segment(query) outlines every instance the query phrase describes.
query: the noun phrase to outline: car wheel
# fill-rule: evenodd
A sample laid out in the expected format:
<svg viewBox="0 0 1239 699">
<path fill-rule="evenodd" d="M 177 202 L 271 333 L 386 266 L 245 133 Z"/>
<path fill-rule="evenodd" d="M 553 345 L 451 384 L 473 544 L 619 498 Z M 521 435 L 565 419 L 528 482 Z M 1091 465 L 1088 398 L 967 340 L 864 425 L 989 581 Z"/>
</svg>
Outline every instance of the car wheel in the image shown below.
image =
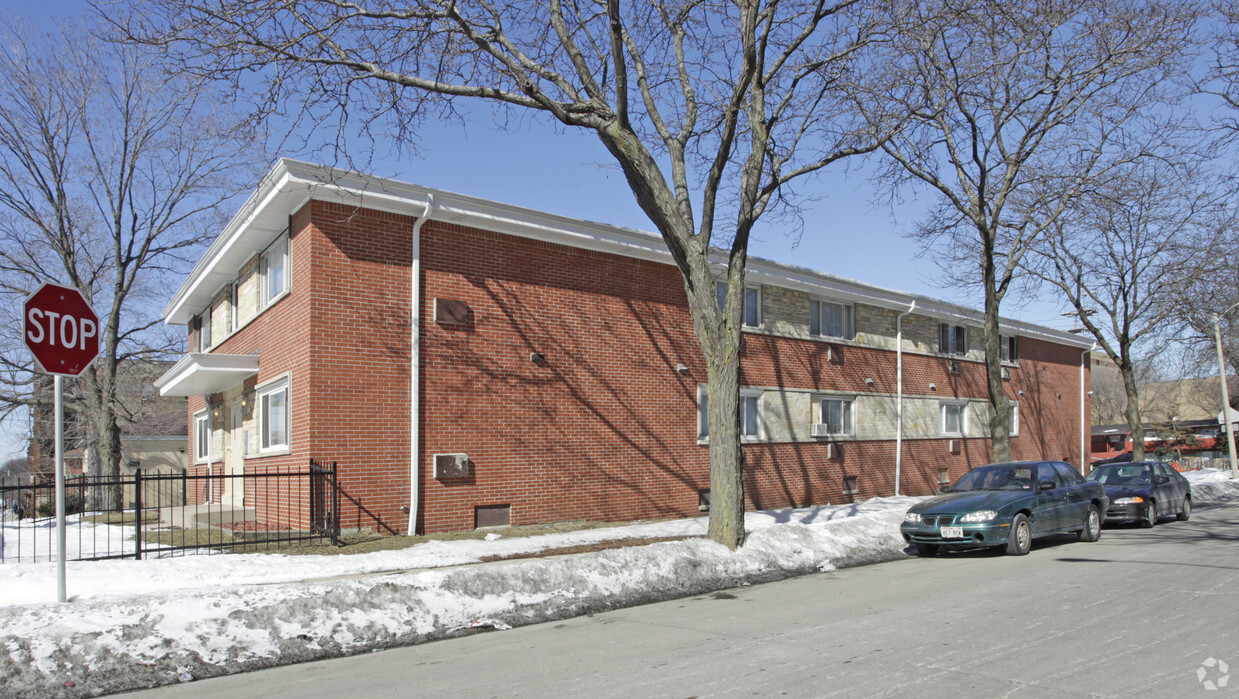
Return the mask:
<svg viewBox="0 0 1239 699">
<path fill-rule="evenodd" d="M 1023 514 L 1017 514 L 1013 519 L 1010 529 L 1006 550 L 1007 555 L 1025 555 L 1030 552 L 1032 539 L 1031 524 L 1027 517 Z"/>
<path fill-rule="evenodd" d="M 1140 522 L 1140 526 L 1143 528 L 1151 528 L 1155 526 L 1157 522 L 1156 508 L 1156 504 L 1154 500 L 1150 500 L 1148 504 L 1146 515 Z"/>
<path fill-rule="evenodd" d="M 916 543 L 915 546 L 918 556 L 927 557 L 937 556 L 939 550 L 939 545 L 935 544 L 920 543 Z"/>
<path fill-rule="evenodd" d="M 1189 521 L 1191 514 L 1191 502 L 1190 498 L 1185 498 L 1181 509 L 1177 514 L 1178 521 Z"/>
<path fill-rule="evenodd" d="M 1101 517 L 1096 505 L 1090 505 L 1086 514 L 1083 527 L 1080 532 L 1079 539 L 1085 542 L 1095 542 L 1100 538 L 1101 530 Z"/>
</svg>

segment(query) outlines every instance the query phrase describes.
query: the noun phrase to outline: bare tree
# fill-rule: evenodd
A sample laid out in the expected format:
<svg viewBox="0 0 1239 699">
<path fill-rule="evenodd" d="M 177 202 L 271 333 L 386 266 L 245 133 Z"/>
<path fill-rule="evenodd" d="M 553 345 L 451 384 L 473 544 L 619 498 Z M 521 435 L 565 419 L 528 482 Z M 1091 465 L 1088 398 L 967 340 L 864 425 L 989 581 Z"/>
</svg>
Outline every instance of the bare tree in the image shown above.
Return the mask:
<svg viewBox="0 0 1239 699">
<path fill-rule="evenodd" d="M 1213 249 L 1229 227 L 1225 219 L 1230 193 L 1213 191 L 1210 175 L 1190 168 L 1169 166 L 1166 160 L 1151 159 L 1112 170 L 1108 179 L 1096 181 L 1069 204 L 1067 213 L 1057 217 L 1032 248 L 1024 267 L 1056 288 L 1101 349 L 1119 369 L 1126 397 L 1124 415 L 1132 434 L 1135 460 L 1144 459 L 1144 434 L 1137 359 L 1141 353 L 1147 362 L 1172 336 L 1167 332 L 1177 317 L 1175 303 L 1179 290 L 1194 280 L 1212 277 L 1216 262 L 1199 251 Z"/>
<path fill-rule="evenodd" d="M 220 206 L 245 189 L 265 159 L 248 130 L 199 85 L 166 72 L 150 49 L 98 41 L 82 31 L 71 28 L 39 37 L 18 22 L 9 21 L 0 43 L 0 154 L 0 293 L 7 297 L 8 329 L 0 346 L 0 409 L 7 417 L 24 409 L 44 409 L 50 399 L 20 338 L 18 311 L 23 297 L 47 279 L 78 288 L 101 317 L 101 356 L 66 392 L 68 409 L 74 412 L 103 472 L 119 473 L 120 437 L 117 415 L 133 408 L 117 404 L 117 367 L 137 355 L 145 359 L 181 349 L 181 340 L 166 333 L 159 321 L 158 307 L 173 275 L 182 274 L 221 218 Z"/>
<path fill-rule="evenodd" d="M 488 101 L 508 116 L 537 115 L 594 133 L 619 165 L 636 200 L 665 241 L 682 277 L 695 332 L 706 360 L 711 473 L 710 538 L 734 548 L 743 542 L 744 492 L 739 427 L 739 355 L 745 269 L 750 234 L 763 216 L 793 212 L 790 184 L 838 160 L 876 147 L 853 136 L 852 112 L 837 90 L 839 80 L 871 37 L 859 0 L 697 2 L 626 3 L 612 0 L 501 3 L 437 0 L 302 0 L 166 0 L 129 33 L 178 50 L 188 68 L 242 86 L 261 68 L 272 110 L 290 100 L 307 110 L 326 106 L 332 120 L 390 127 L 405 144 L 415 141 L 417 120 L 432 106 L 451 108 L 457 99 Z M 725 307 L 719 307 L 715 284 L 726 282 Z"/>
<path fill-rule="evenodd" d="M 927 187 L 938 196 L 938 205 L 914 234 L 947 272 L 948 280 L 982 292 L 984 303 L 984 334 L 993 457 L 1001 461 L 1010 458 L 1008 400 L 1004 392 L 1000 361 L 999 308 L 1019 280 L 1022 257 L 1090 183 L 1121 164 L 1145 155 L 1159 132 L 1151 128 L 1137 135 L 1129 128 L 1134 120 L 1158 109 L 1167 85 L 1181 73 L 1197 10 L 1190 2 L 1129 0 L 1046 0 L 1038 3 L 946 0 L 923 2 L 888 0 L 885 11 L 892 38 L 882 54 L 866 65 L 856 90 L 857 106 L 878 126 L 906 114 L 909 124 L 882 146 L 888 160 L 880 179 L 894 190 L 907 185 Z"/>
</svg>

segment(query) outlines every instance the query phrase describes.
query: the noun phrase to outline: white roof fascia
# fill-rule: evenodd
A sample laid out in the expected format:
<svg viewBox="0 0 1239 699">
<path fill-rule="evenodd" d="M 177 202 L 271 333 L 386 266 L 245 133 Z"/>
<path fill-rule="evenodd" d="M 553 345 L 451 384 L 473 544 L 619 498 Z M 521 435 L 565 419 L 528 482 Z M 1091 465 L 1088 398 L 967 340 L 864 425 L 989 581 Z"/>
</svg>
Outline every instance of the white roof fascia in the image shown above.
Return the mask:
<svg viewBox="0 0 1239 699">
<path fill-rule="evenodd" d="M 236 385 L 259 371 L 259 356 L 255 354 L 247 355 L 238 355 L 207 353 L 189 353 L 153 383 L 162 396 L 198 396 L 219 392 Z"/>
<path fill-rule="evenodd" d="M 236 246 L 243 246 L 246 259 L 267 246 L 286 227 L 254 233 L 249 230 L 255 220 L 277 205 L 285 219 L 310 200 L 328 201 L 417 217 L 423 214 L 430 194 L 435 200 L 435 220 L 469 226 L 505 234 L 669 264 L 675 264 L 660 234 L 587 221 L 389 179 L 281 158 L 213 244 L 163 312 L 166 323 L 185 324 L 210 301 L 204 289 L 211 274 L 220 277 L 210 288 L 217 289 L 237 273 L 237 269 L 218 269 L 221 262 Z M 982 314 L 975 309 L 919 295 L 887 289 L 801 267 L 750 257 L 746 276 L 750 280 L 894 310 L 906 310 L 915 299 L 917 314 L 976 326 L 983 322 Z M 1043 339 L 1060 344 L 1089 348 L 1092 343 L 1070 333 L 1003 318 L 1000 326 L 1004 332 Z"/>
</svg>

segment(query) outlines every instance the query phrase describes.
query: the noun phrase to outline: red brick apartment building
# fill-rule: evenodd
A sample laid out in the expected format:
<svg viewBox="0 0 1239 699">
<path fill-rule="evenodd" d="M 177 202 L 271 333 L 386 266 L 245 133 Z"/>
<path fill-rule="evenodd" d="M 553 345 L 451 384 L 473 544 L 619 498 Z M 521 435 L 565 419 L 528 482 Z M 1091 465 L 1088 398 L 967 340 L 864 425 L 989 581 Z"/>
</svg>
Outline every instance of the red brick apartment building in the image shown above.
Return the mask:
<svg viewBox="0 0 1239 699">
<path fill-rule="evenodd" d="M 233 473 L 302 468 L 313 458 L 337 462 L 348 508 L 343 519 L 383 531 L 441 532 L 494 524 L 696 516 L 709 494 L 707 437 L 703 425 L 704 368 L 679 275 L 658 235 L 569 218 L 371 176 L 282 159 L 217 239 L 163 311 L 166 322 L 188 326 L 190 352 L 156 383 L 164 395 L 188 395 L 192 468 Z M 748 506 L 759 509 L 847 502 L 896 493 L 926 494 L 990 459 L 980 313 L 954 304 L 880 288 L 782 263 L 750 259 L 741 378 Z M 1088 343 L 1068 333 L 1009 320 L 1002 323 L 1005 385 L 1016 416 L 1012 451 L 1017 458 L 1057 458 L 1081 465 L 1087 445 Z"/>
</svg>

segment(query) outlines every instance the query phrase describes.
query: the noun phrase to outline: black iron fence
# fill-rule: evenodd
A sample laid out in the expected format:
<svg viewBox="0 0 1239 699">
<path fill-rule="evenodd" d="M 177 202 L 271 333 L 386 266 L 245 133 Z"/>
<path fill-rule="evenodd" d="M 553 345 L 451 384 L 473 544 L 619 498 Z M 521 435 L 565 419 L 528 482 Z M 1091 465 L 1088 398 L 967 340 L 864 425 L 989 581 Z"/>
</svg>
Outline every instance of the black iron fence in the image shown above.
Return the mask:
<svg viewBox="0 0 1239 699">
<path fill-rule="evenodd" d="M 93 560 L 173 556 L 273 549 L 310 544 L 338 543 L 340 499 L 336 465 L 313 461 L 304 469 L 236 474 L 206 473 L 143 473 L 142 469 L 116 477 L 74 477 L 65 479 L 66 560 Z M 19 563 L 57 560 L 58 547 L 54 482 L 0 483 L 0 563 Z"/>
</svg>

